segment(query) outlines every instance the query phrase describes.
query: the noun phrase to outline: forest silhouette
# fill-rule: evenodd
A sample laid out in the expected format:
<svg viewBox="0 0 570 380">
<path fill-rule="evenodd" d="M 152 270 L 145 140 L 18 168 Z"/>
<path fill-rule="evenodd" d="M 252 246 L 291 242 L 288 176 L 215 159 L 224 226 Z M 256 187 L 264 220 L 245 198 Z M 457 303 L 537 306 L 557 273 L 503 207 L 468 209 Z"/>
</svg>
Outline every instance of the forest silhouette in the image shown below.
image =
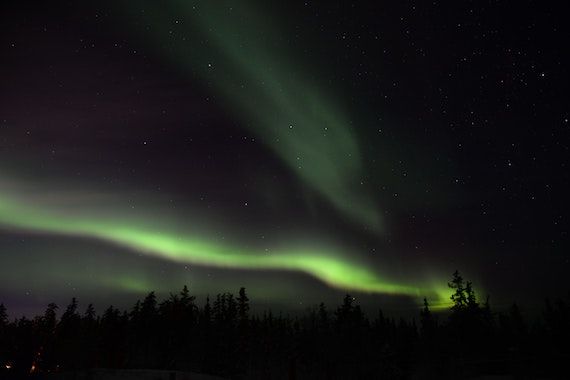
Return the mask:
<svg viewBox="0 0 570 380">
<path fill-rule="evenodd" d="M 322 303 L 299 316 L 276 315 L 269 311 L 259 315 L 250 313 L 250 301 L 243 287 L 236 296 L 229 293 L 219 294 L 199 307 L 186 286 L 179 292 L 160 302 L 153 291 L 126 312 L 110 306 L 99 316 L 91 304 L 80 314 L 76 298 L 62 311 L 52 302 L 42 314 L 31 319 L 24 317 L 9 322 L 6 308 L 0 303 L 0 378 L 41 378 L 93 368 L 177 370 L 216 375 L 229 378 L 280 379 L 455 379 L 494 375 L 507 375 L 519 379 L 550 378 L 569 378 L 568 361 L 570 357 L 570 299 L 546 300 L 541 315 L 532 320 L 525 319 L 519 307 L 515 303 L 506 311 L 497 312 L 492 309 L 488 298 L 483 302 L 477 299 L 473 286 L 456 271 L 448 285 L 452 290 L 450 310 L 445 314 L 433 313 L 426 298 L 416 318 L 410 319 L 385 317 L 381 309 L 372 318 L 366 315 L 350 295 L 345 296 L 340 306 L 330 309 Z"/>
</svg>

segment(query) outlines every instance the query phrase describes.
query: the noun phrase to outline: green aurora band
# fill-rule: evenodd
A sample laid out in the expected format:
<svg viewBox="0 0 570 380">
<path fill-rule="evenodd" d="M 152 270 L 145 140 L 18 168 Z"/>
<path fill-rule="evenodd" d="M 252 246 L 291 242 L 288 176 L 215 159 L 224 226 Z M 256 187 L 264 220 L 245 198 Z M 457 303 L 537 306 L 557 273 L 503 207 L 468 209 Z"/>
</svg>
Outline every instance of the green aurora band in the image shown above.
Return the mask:
<svg viewBox="0 0 570 380">
<path fill-rule="evenodd" d="M 162 2 L 140 1 L 133 10 L 133 3 L 122 3 L 121 12 L 149 45 L 191 81 L 199 80 L 214 97 L 219 96 L 230 112 L 235 113 L 241 122 L 240 126 L 248 129 L 257 136 L 305 183 L 319 194 L 344 216 L 374 232 L 383 232 L 383 222 L 375 200 L 366 190 L 364 160 L 350 117 L 343 110 L 342 103 L 310 74 L 300 68 L 299 62 L 292 62 L 293 54 L 283 49 L 276 23 L 243 2 L 213 1 L 194 2 L 178 1 Z M 0 226 L 10 229 L 101 240 L 147 255 L 170 261 L 222 268 L 295 271 L 305 273 L 335 288 L 371 293 L 409 296 L 419 300 L 426 295 L 435 308 L 449 305 L 449 289 L 439 281 L 417 281 L 415 285 L 394 283 L 381 276 L 362 259 L 334 249 L 282 248 L 271 252 L 235 247 L 165 228 L 158 229 L 143 223 L 154 219 L 120 222 L 110 214 L 94 218 L 89 212 L 68 214 L 65 209 L 53 209 L 36 204 L 32 206 L 22 199 L 0 192 Z M 126 278 L 111 285 L 141 291 L 146 287 L 135 279 Z"/>
<path fill-rule="evenodd" d="M 174 233 L 160 232 L 152 228 L 137 226 L 136 222 L 118 223 L 110 218 L 96 220 L 75 216 L 66 216 L 34 206 L 27 207 L 12 197 L 0 195 L 0 226 L 25 231 L 58 234 L 73 237 L 87 237 L 109 242 L 141 253 L 175 262 L 186 263 L 225 268 L 265 270 L 269 269 L 278 270 L 299 271 L 308 274 L 333 287 L 371 293 L 411 296 L 415 298 L 426 295 L 439 304 L 448 298 L 449 290 L 435 287 L 418 287 L 391 283 L 384 280 L 363 263 L 336 252 L 298 249 L 288 249 L 274 252 L 270 254 L 230 247 Z"/>
<path fill-rule="evenodd" d="M 306 65 L 291 62 L 295 54 L 286 50 L 276 22 L 246 2 L 216 1 L 191 2 L 181 1 L 159 2 L 143 1 L 137 3 L 136 12 L 131 3 L 123 4 L 123 10 L 133 25 L 144 37 L 144 43 L 151 43 L 152 49 L 192 80 L 198 79 L 242 121 L 240 126 L 248 129 L 262 140 L 303 182 L 316 191 L 336 209 L 351 220 L 375 232 L 381 232 L 383 223 L 378 206 L 363 184 L 366 178 L 361 150 L 350 119 L 342 109 L 341 102 L 333 100 L 331 86 L 317 83 L 315 76 L 303 69 Z"/>
</svg>

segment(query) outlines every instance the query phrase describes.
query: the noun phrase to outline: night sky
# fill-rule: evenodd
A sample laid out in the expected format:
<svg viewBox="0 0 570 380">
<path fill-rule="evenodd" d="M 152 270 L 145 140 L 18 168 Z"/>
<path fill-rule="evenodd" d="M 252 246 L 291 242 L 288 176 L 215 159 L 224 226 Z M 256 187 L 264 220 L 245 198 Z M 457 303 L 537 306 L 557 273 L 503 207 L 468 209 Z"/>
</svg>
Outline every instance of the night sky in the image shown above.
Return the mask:
<svg viewBox="0 0 570 380">
<path fill-rule="evenodd" d="M 0 297 L 12 314 L 39 312 L 51 300 L 65 305 L 73 295 L 84 305 L 127 307 L 152 289 L 162 296 L 188 285 L 201 303 L 207 295 L 246 287 L 255 307 L 295 311 L 320 302 L 336 303 L 348 291 L 361 303 L 403 313 L 415 309 L 425 295 L 435 307 L 448 304 L 447 282 L 456 268 L 472 281 L 481 299 L 489 294 L 497 308 L 514 301 L 532 306 L 569 290 L 564 277 L 570 272 L 568 197 L 570 129 L 567 16 L 554 2 L 526 1 L 393 1 L 144 1 L 56 2 L 1 1 L 0 10 Z"/>
</svg>

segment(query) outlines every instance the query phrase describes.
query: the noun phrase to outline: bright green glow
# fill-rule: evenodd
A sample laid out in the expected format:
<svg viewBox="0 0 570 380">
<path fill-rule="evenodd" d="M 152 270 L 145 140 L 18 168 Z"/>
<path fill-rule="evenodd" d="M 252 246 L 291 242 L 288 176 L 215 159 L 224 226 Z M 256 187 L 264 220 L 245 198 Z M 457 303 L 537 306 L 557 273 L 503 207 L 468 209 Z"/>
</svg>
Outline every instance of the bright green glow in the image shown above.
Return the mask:
<svg viewBox="0 0 570 380">
<path fill-rule="evenodd" d="M 348 117 L 324 86 L 319 86 L 307 71 L 299 68 L 307 65 L 291 63 L 293 54 L 283 51 L 284 43 L 274 22 L 243 2 L 209 1 L 199 2 L 174 1 L 165 3 L 150 1 L 137 3 L 135 14 L 131 3 L 125 5 L 126 11 L 139 21 L 142 16 L 146 39 L 167 59 L 192 78 L 197 77 L 210 88 L 240 117 L 243 126 L 251 130 L 293 170 L 300 179 L 317 191 L 338 210 L 351 219 L 376 231 L 380 231 L 382 222 L 377 206 L 362 184 L 365 177 L 359 145 Z"/>
<path fill-rule="evenodd" d="M 430 304 L 430 308 L 436 311 L 444 310 L 448 310 L 453 306 L 453 302 L 451 301 L 451 297 L 454 292 L 455 291 L 444 284 L 438 283 L 439 284 L 432 287 L 433 291 L 433 295 L 431 300 L 428 298 Z M 480 304 L 485 301 L 485 289 L 478 285 L 475 293 L 476 299 Z"/>
<path fill-rule="evenodd" d="M 321 252 L 314 250 L 291 249 L 274 252 L 270 254 L 248 251 L 237 248 L 232 248 L 199 239 L 138 227 L 133 223 L 120 224 L 111 220 L 93 220 L 80 217 L 66 217 L 34 207 L 27 207 L 3 196 L 0 199 L 0 224 L 18 229 L 75 236 L 90 237 L 117 244 L 143 253 L 172 261 L 228 268 L 273 269 L 299 271 L 312 275 L 330 286 L 367 292 L 408 295 L 417 296 L 420 291 L 415 287 L 390 283 L 385 281 L 363 264 L 334 252 Z M 140 288 L 139 284 L 126 284 L 131 288 Z"/>
<path fill-rule="evenodd" d="M 448 309 L 452 306 L 451 297 L 453 290 L 447 286 L 446 282 L 445 281 L 441 282 L 434 283 L 430 288 L 431 297 L 426 295 L 431 309 L 435 311 L 440 311 Z"/>
</svg>

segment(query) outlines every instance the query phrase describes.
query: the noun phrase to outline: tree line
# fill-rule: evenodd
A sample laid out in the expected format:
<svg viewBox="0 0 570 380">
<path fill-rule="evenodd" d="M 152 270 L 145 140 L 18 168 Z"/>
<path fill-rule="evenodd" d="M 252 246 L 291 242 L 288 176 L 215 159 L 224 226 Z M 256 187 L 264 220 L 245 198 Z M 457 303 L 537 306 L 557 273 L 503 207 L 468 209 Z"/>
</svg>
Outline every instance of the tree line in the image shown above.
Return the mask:
<svg viewBox="0 0 570 380">
<path fill-rule="evenodd" d="M 373 318 L 366 316 L 352 296 L 346 295 L 338 307 L 329 309 L 322 303 L 298 317 L 276 315 L 269 311 L 259 315 L 252 315 L 246 290 L 242 287 L 236 296 L 230 293 L 219 294 L 199 307 L 187 287 L 159 302 L 153 291 L 127 311 L 110 306 L 99 316 L 91 304 L 81 313 L 74 297 L 58 319 L 59 307 L 51 302 L 43 314 L 31 319 L 24 317 L 9 322 L 6 308 L 0 303 L 0 377 L 22 378 L 92 368 L 145 368 L 190 371 L 236 378 L 290 378 L 331 379 L 341 378 L 432 379 L 453 379 L 481 375 L 513 375 L 517 378 L 565 378 L 570 372 L 566 367 L 570 356 L 570 299 L 546 300 L 542 316 L 532 321 L 527 321 L 515 303 L 507 311 L 495 312 L 487 299 L 483 302 L 477 299 L 473 286 L 456 271 L 448 285 L 453 290 L 451 307 L 446 314 L 432 313 L 427 298 L 415 319 L 389 318 L 379 309 Z"/>
</svg>

